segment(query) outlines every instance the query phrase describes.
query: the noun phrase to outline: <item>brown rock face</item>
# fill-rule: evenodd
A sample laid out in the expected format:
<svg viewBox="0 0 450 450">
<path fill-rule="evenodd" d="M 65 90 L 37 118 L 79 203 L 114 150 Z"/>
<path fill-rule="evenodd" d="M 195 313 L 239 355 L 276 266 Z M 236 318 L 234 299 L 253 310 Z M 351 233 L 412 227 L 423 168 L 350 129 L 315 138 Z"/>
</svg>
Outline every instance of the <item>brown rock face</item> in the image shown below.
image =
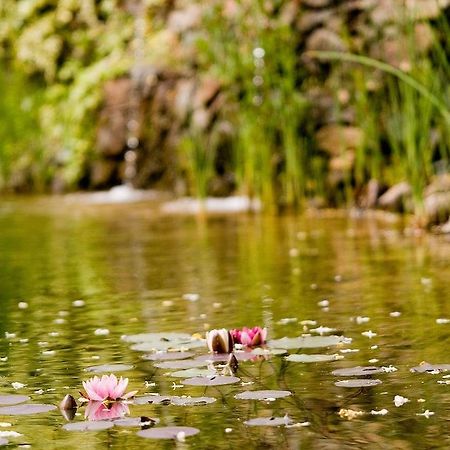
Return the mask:
<svg viewBox="0 0 450 450">
<path fill-rule="evenodd" d="M 317 146 L 328 153 L 332 156 L 337 157 L 341 155 L 348 150 L 352 150 L 361 146 L 364 141 L 364 132 L 359 128 L 350 126 L 346 126 L 334 124 L 323 126 L 316 134 Z"/>
</svg>

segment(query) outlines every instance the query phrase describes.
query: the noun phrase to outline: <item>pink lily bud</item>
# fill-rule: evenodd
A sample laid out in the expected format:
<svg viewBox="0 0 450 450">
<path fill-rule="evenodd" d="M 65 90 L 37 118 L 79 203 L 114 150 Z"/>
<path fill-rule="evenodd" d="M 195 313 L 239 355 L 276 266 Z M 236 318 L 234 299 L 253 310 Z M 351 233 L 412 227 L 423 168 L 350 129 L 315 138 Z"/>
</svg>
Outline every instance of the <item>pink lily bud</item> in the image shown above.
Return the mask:
<svg viewBox="0 0 450 450">
<path fill-rule="evenodd" d="M 265 344 L 267 336 L 267 329 L 256 326 L 252 328 L 243 327 L 242 329 L 237 329 L 231 330 L 231 334 L 235 342 L 236 343 L 250 347 L 258 346 Z"/>
<path fill-rule="evenodd" d="M 210 352 L 219 353 L 231 353 L 233 350 L 233 338 L 229 331 L 223 328 L 218 330 L 216 329 L 211 330 L 206 333 L 206 339 L 208 348 Z"/>
</svg>

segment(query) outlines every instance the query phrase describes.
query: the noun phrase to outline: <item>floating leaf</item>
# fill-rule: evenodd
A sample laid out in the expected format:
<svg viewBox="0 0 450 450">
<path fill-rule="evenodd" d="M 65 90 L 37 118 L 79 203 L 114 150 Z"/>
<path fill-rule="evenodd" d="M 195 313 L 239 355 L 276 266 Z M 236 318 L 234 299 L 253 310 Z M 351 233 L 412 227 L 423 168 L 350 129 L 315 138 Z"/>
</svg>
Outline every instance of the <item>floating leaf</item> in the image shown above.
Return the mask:
<svg viewBox="0 0 450 450">
<path fill-rule="evenodd" d="M 185 350 L 191 350 L 189 349 L 204 347 L 205 345 L 203 341 L 197 340 L 187 340 L 183 341 L 163 341 L 145 342 L 137 343 L 131 346 L 131 349 L 137 351 L 152 352 L 182 349 Z"/>
<path fill-rule="evenodd" d="M 57 408 L 53 405 L 45 404 L 20 404 L 22 405 L 17 405 L 0 407 L 0 415 L 28 415 L 42 413 L 51 411 Z"/>
<path fill-rule="evenodd" d="M 151 354 L 145 355 L 144 356 L 143 354 L 142 359 L 146 360 L 157 361 L 165 361 L 180 360 L 189 358 L 193 356 L 193 353 L 189 352 L 159 352 Z"/>
<path fill-rule="evenodd" d="M 155 418 L 151 418 L 143 416 L 139 417 L 134 417 L 124 418 L 113 420 L 113 425 L 123 427 L 136 427 L 153 426 L 158 423 L 159 423 L 159 419 Z"/>
<path fill-rule="evenodd" d="M 271 356 L 275 356 L 284 355 L 287 353 L 287 349 L 269 348 L 265 348 L 257 347 L 252 350 L 252 354 L 258 356 L 265 356 L 263 357 Z"/>
<path fill-rule="evenodd" d="M 222 354 L 214 354 L 211 353 L 202 355 L 196 357 L 195 360 L 201 361 L 222 362 L 227 362 L 230 354 L 226 353 Z M 232 352 L 238 361 L 246 361 L 251 360 L 255 358 L 259 355 L 251 351 L 240 351 Z"/>
<path fill-rule="evenodd" d="M 168 332 L 169 333 L 162 332 L 158 333 L 146 333 L 131 335 L 126 335 L 122 336 L 122 340 L 129 343 L 158 342 L 164 342 L 177 341 L 181 342 L 186 341 L 190 341 L 192 338 L 190 334 L 186 333 Z"/>
<path fill-rule="evenodd" d="M 108 429 L 114 427 L 114 421 L 83 421 L 81 422 L 75 422 L 64 424 L 62 428 L 68 431 L 99 431 Z"/>
<path fill-rule="evenodd" d="M 334 370 L 331 374 L 338 376 L 362 376 L 383 373 L 386 371 L 382 367 L 368 366 L 355 366 L 357 367 L 338 369 Z"/>
<path fill-rule="evenodd" d="M 138 397 L 134 398 L 134 403 L 139 405 L 146 404 L 170 404 L 172 396 L 151 395 L 147 395 L 147 396 Z"/>
<path fill-rule="evenodd" d="M 410 369 L 411 372 L 420 373 L 431 373 L 435 374 L 447 371 L 450 371 L 450 364 L 431 364 L 426 362 L 422 362 L 417 366 Z"/>
<path fill-rule="evenodd" d="M 343 380 L 335 382 L 334 384 L 339 387 L 359 388 L 362 387 L 372 387 L 378 385 L 382 383 L 382 381 L 378 379 L 351 379 L 347 380 Z"/>
<path fill-rule="evenodd" d="M 246 391 L 235 395 L 235 399 L 250 400 L 269 400 L 273 399 L 282 398 L 292 395 L 291 391 L 275 390 L 256 390 L 254 391 Z"/>
<path fill-rule="evenodd" d="M 137 397 L 134 401 L 135 404 L 163 404 L 181 406 L 195 406 L 208 404 L 212 403 L 216 401 L 216 399 L 212 397 L 207 397 L 175 396 L 171 396 L 149 395 L 150 396 Z"/>
<path fill-rule="evenodd" d="M 134 366 L 133 365 L 121 364 L 104 364 L 106 365 L 101 365 L 93 366 L 86 368 L 85 371 L 97 373 L 111 372 L 115 372 L 131 370 Z"/>
<path fill-rule="evenodd" d="M 330 335 L 332 336 L 301 336 L 293 338 L 284 337 L 284 338 L 269 341 L 267 344 L 270 347 L 285 349 L 312 348 L 318 348 L 327 347 L 351 343 L 351 338 L 347 338 L 342 336 Z"/>
<path fill-rule="evenodd" d="M 28 401 L 31 398 L 25 395 L 6 394 L 2 394 L 1 396 L 0 394 L 0 405 L 14 405 Z"/>
<path fill-rule="evenodd" d="M 191 368 L 189 369 L 181 370 L 173 372 L 170 373 L 170 376 L 178 378 L 182 378 L 203 377 L 212 377 L 216 374 L 213 370 L 207 369 L 195 368 Z"/>
<path fill-rule="evenodd" d="M 341 355 L 337 354 L 328 355 L 324 354 L 292 354 L 284 358 L 290 362 L 311 363 L 321 362 L 336 361 L 345 358 Z"/>
<path fill-rule="evenodd" d="M 205 386 L 217 386 L 222 385 L 233 384 L 239 382 L 240 378 L 232 376 L 215 376 L 211 377 L 198 377 L 188 378 L 182 382 L 186 385 Z"/>
<path fill-rule="evenodd" d="M 160 427 L 144 430 L 138 431 L 137 435 L 144 438 L 161 439 L 179 439 L 180 436 L 187 437 L 192 436 L 197 434 L 201 431 L 196 428 L 191 427 L 173 426 L 168 427 Z"/>
<path fill-rule="evenodd" d="M 288 417 L 287 416 L 283 417 L 267 417 L 250 419 L 250 420 L 244 422 L 245 425 L 252 426 L 279 426 L 288 425 L 292 424 L 292 420 Z"/>
<path fill-rule="evenodd" d="M 161 362 L 153 364 L 155 367 L 163 369 L 190 369 L 194 368 L 203 367 L 207 365 L 207 361 L 196 360 L 190 359 L 182 359 L 184 360 L 166 361 Z"/>
</svg>

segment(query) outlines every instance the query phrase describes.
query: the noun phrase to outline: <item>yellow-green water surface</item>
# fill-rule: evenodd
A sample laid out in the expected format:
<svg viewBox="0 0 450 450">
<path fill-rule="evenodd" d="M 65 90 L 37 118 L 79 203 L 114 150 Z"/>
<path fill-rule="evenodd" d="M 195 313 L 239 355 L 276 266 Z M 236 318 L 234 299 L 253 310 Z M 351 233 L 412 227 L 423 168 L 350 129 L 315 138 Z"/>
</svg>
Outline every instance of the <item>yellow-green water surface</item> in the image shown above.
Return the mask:
<svg viewBox="0 0 450 450">
<path fill-rule="evenodd" d="M 0 438 L 5 435 L 11 448 L 28 445 L 35 449 L 133 449 L 137 448 L 256 449 L 421 449 L 450 447 L 450 372 L 413 373 L 409 370 L 424 361 L 433 364 L 450 364 L 450 241 L 444 237 L 403 233 L 400 227 L 360 219 L 277 217 L 243 215 L 202 218 L 160 215 L 149 205 L 80 206 L 41 201 L 2 201 L 0 205 L 0 394 L 22 394 L 31 397 L 29 403 L 58 404 L 68 392 L 78 399 L 82 381 L 90 377 L 86 367 L 105 364 L 131 364 L 133 369 L 115 373 L 130 378 L 130 388 L 143 394 L 210 396 L 217 401 L 203 406 L 129 405 L 131 417 L 145 416 L 159 419 L 159 426 L 190 426 L 201 430 L 196 436 L 170 441 L 145 439 L 137 435 L 138 427 L 115 427 L 102 431 L 80 432 L 63 430 L 67 421 L 58 410 L 22 416 L 0 414 Z M 183 386 L 183 378 L 172 377 L 169 370 L 156 368 L 153 362 L 141 359 L 145 352 L 133 351 L 122 335 L 155 332 L 201 333 L 212 328 L 231 328 L 258 325 L 268 327 L 269 339 L 299 336 L 321 326 L 337 330 L 322 333 L 342 335 L 353 341 L 331 348 L 289 349 L 289 353 L 339 355 L 336 361 L 304 363 L 288 361 L 281 355 L 241 362 L 237 374 L 241 381 L 233 385 L 214 387 Z M 331 375 L 333 370 L 358 366 L 390 367 L 386 372 L 369 377 L 383 382 L 373 387 L 351 388 L 334 385 L 346 377 Z M 234 399 L 235 394 L 256 389 L 279 389 L 293 392 L 289 397 L 265 401 Z M 256 417 L 287 417 L 295 426 L 251 427 L 243 422 Z M 393 404 L 396 394 L 410 400 L 400 407 Z M 73 421 L 84 421 L 85 409 L 80 407 Z M 192 349 L 196 356 L 207 352 L 206 347 Z M 20 436 L 7 436 L 7 431 L 16 431 Z"/>
</svg>

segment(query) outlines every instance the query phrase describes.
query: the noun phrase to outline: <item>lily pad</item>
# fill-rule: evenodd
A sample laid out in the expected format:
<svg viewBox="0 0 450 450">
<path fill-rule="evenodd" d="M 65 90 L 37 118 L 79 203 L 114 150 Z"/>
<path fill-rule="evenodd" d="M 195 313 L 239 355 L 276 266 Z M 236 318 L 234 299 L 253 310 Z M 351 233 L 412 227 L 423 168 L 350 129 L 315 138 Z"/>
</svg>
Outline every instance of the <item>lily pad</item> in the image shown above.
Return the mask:
<svg viewBox="0 0 450 450">
<path fill-rule="evenodd" d="M 138 397 L 134 399 L 134 403 L 142 405 L 143 404 L 163 404 L 181 406 L 196 406 L 208 404 L 212 403 L 216 401 L 216 399 L 212 397 L 208 397 L 174 396 L 147 395 L 149 396 Z"/>
<path fill-rule="evenodd" d="M 210 377 L 197 377 L 189 378 L 183 381 L 183 384 L 187 385 L 202 386 L 215 386 L 233 384 L 239 382 L 240 378 L 232 376 L 214 376 Z"/>
<path fill-rule="evenodd" d="M 0 405 L 14 405 L 28 401 L 31 398 L 25 395 L 6 394 L 2 394 L 1 396 L 0 394 Z"/>
<path fill-rule="evenodd" d="M 201 431 L 199 429 L 191 427 L 173 426 L 167 427 L 160 427 L 144 430 L 138 431 L 137 435 L 144 438 L 159 439 L 179 439 L 180 436 L 187 437 L 195 435 Z"/>
<path fill-rule="evenodd" d="M 284 417 L 264 417 L 251 419 L 247 421 L 244 422 L 245 425 L 250 426 L 279 426 L 288 425 L 292 423 L 292 420 L 286 416 Z"/>
<path fill-rule="evenodd" d="M 172 396 L 150 395 L 146 395 L 148 396 L 136 397 L 134 399 L 134 404 L 142 405 L 145 404 L 170 404 Z"/>
<path fill-rule="evenodd" d="M 381 367 L 369 366 L 358 366 L 351 368 L 337 369 L 332 372 L 333 375 L 340 376 L 360 376 L 376 374 L 382 373 L 386 372 Z"/>
<path fill-rule="evenodd" d="M 272 348 L 265 348 L 257 347 L 252 350 L 252 354 L 256 356 L 262 356 L 266 357 L 271 356 L 277 356 L 284 355 L 288 353 L 286 349 Z"/>
<path fill-rule="evenodd" d="M 204 347 L 205 343 L 199 340 L 185 340 L 183 341 L 163 341 L 145 342 L 137 343 L 131 346 L 131 350 L 147 352 L 158 351 L 177 350 L 175 349 L 191 350 L 189 349 Z"/>
<path fill-rule="evenodd" d="M 166 361 L 161 362 L 153 364 L 155 367 L 163 369 L 190 369 L 194 368 L 203 367 L 207 365 L 207 361 L 203 361 L 190 359 L 182 359 L 184 360 Z"/>
<path fill-rule="evenodd" d="M 284 358 L 291 362 L 309 363 L 324 362 L 335 361 L 343 359 L 343 356 L 338 354 L 327 355 L 325 354 L 292 354 Z"/>
<path fill-rule="evenodd" d="M 81 422 L 75 422 L 64 424 L 62 428 L 68 431 L 99 431 L 108 429 L 114 427 L 114 421 L 83 421 Z"/>
<path fill-rule="evenodd" d="M 422 362 L 417 366 L 410 369 L 411 372 L 418 373 L 439 373 L 443 372 L 450 371 L 450 364 L 431 364 L 426 362 Z"/>
<path fill-rule="evenodd" d="M 196 357 L 195 360 L 201 361 L 222 362 L 227 362 L 230 354 L 226 353 L 222 354 L 214 354 L 211 353 L 202 355 Z M 238 361 L 246 361 L 251 360 L 255 358 L 260 355 L 254 353 L 253 351 L 247 352 L 243 351 L 241 352 L 233 352 L 234 355 Z"/>
<path fill-rule="evenodd" d="M 267 346 L 282 349 L 316 348 L 321 348 L 351 343 L 351 338 L 347 338 L 343 336 L 330 335 L 332 336 L 301 336 L 293 338 L 284 337 L 284 338 L 268 341 Z"/>
<path fill-rule="evenodd" d="M 214 370 L 197 368 L 189 368 L 191 369 L 186 369 L 173 372 L 169 373 L 171 377 L 182 378 L 203 377 L 212 377 L 216 374 Z"/>
<path fill-rule="evenodd" d="M 142 359 L 146 360 L 157 361 L 164 361 L 181 360 L 189 358 L 193 356 L 193 353 L 189 352 L 159 352 L 151 354 L 145 355 L 144 356 L 143 354 Z"/>
<path fill-rule="evenodd" d="M 188 341 L 192 339 L 191 335 L 187 333 L 167 332 L 161 332 L 157 333 L 144 333 L 132 335 L 126 335 L 122 336 L 122 340 L 129 343 L 157 342 L 182 341 Z"/>
<path fill-rule="evenodd" d="M 382 381 L 378 379 L 350 379 L 348 380 L 343 380 L 335 382 L 334 384 L 339 387 L 357 388 L 366 387 L 371 387 L 376 386 L 383 383 L 382 382 Z"/>
<path fill-rule="evenodd" d="M 22 405 L 17 405 L 0 407 L 0 415 L 28 415 L 42 413 L 51 411 L 57 408 L 53 405 L 45 404 L 20 404 Z"/>
<path fill-rule="evenodd" d="M 143 416 L 138 417 L 132 417 L 117 419 L 113 421 L 114 426 L 127 427 L 149 427 L 153 426 L 158 423 L 159 423 L 159 419 L 155 418 L 151 418 Z"/>
<path fill-rule="evenodd" d="M 292 395 L 291 391 L 275 390 L 257 390 L 253 391 L 245 391 L 234 396 L 236 399 L 249 400 L 263 400 L 283 398 Z"/>
<path fill-rule="evenodd" d="M 85 371 L 96 373 L 115 372 L 131 370 L 134 366 L 133 365 L 121 364 L 107 364 L 103 365 L 91 366 L 85 369 Z"/>
</svg>

